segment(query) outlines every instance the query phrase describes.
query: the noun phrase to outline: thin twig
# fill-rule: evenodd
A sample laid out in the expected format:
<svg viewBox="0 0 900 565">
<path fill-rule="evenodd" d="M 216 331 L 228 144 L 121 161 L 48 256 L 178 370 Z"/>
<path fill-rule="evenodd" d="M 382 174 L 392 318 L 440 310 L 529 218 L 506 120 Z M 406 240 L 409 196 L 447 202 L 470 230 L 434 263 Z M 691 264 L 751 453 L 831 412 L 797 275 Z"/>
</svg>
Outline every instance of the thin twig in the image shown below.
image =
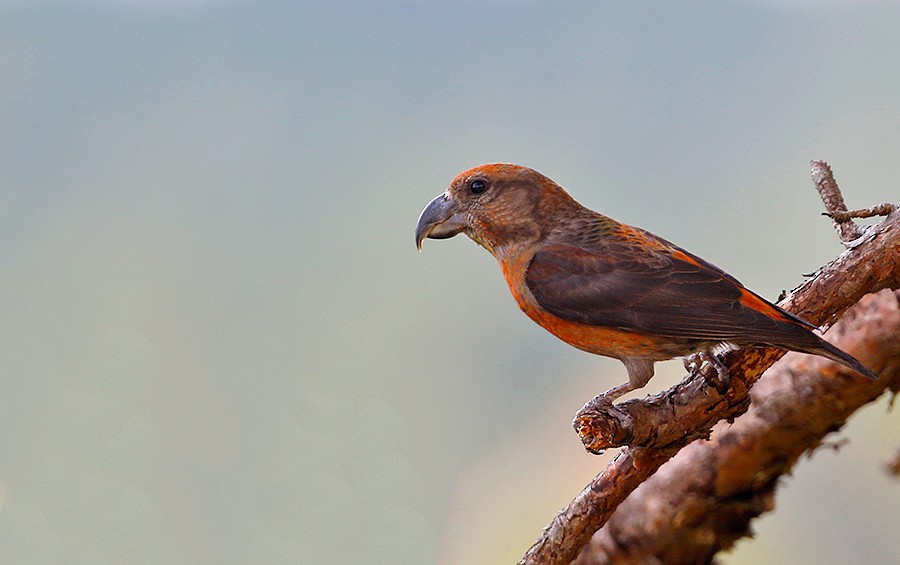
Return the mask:
<svg viewBox="0 0 900 565">
<path fill-rule="evenodd" d="M 823 214 L 830 217 L 837 222 L 846 222 L 852 219 L 858 218 L 863 219 L 878 216 L 885 216 L 897 209 L 897 205 L 890 203 L 884 203 L 867 208 L 845 212 L 823 212 Z"/>
<path fill-rule="evenodd" d="M 846 245 L 864 234 L 865 228 L 859 226 L 846 217 L 848 210 L 838 185 L 828 164 L 824 161 L 812 160 L 811 165 L 811 175 L 814 183 L 826 208 L 826 215 L 831 217 L 841 240 Z"/>
</svg>

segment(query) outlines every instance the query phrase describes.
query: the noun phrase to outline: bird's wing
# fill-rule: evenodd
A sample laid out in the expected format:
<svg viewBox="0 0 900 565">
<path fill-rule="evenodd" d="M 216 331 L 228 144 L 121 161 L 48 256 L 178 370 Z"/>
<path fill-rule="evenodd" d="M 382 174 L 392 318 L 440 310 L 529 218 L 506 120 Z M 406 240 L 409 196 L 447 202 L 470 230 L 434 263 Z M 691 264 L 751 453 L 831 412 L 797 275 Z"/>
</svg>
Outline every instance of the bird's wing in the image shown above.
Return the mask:
<svg viewBox="0 0 900 565">
<path fill-rule="evenodd" d="M 538 251 L 530 263 L 525 276 L 526 284 L 540 306 L 559 318 L 580 323 L 654 335 L 709 341 L 772 344 L 795 337 L 799 329 L 809 325 L 744 288 L 740 283 L 716 267 L 674 246 L 670 252 L 657 251 L 629 242 L 592 242 L 590 248 L 553 243 Z"/>
</svg>

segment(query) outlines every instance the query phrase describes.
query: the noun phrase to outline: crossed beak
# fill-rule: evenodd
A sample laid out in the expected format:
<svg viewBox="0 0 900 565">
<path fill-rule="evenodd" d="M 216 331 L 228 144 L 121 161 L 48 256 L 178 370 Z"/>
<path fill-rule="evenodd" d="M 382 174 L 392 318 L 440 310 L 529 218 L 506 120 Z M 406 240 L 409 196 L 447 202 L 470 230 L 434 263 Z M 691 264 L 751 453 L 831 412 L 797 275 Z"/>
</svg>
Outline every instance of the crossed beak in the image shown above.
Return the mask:
<svg viewBox="0 0 900 565">
<path fill-rule="evenodd" d="M 416 247 L 421 251 L 423 241 L 426 237 L 432 239 L 444 239 L 452 237 L 465 230 L 467 226 L 464 215 L 459 212 L 459 203 L 444 193 L 432 200 L 423 210 L 418 220 L 416 228 Z"/>
</svg>

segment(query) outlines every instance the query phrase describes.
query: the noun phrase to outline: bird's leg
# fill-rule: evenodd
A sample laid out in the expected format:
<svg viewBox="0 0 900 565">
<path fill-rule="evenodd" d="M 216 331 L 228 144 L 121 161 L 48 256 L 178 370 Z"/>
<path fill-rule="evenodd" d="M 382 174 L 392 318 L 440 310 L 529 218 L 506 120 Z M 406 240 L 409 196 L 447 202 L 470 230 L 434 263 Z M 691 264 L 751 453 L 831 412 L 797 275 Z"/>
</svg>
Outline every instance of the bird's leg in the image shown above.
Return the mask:
<svg viewBox="0 0 900 565">
<path fill-rule="evenodd" d="M 612 403 L 620 397 L 636 389 L 635 388 L 630 381 L 617 386 L 616 386 L 597 396 L 596 398 L 604 400 L 605 402 Z"/>
<path fill-rule="evenodd" d="M 713 350 L 703 350 L 690 355 L 684 358 L 684 367 L 692 374 L 699 374 L 704 377 L 707 383 L 715 388 L 719 394 L 725 394 L 729 388 L 731 376 L 727 366 L 723 363 L 720 357 Z M 715 370 L 715 378 L 710 378 L 711 376 L 704 372 L 700 371 L 704 363 L 708 363 Z"/>
<path fill-rule="evenodd" d="M 577 413 L 576 417 L 590 411 L 611 407 L 615 400 L 632 391 L 644 387 L 653 375 L 654 371 L 654 367 L 653 362 L 643 359 L 630 359 L 622 359 L 626 367 L 629 378 L 627 382 L 612 388 L 603 393 L 599 394 L 585 404 Z"/>
<path fill-rule="evenodd" d="M 654 362 L 644 359 L 640 359 L 629 358 L 621 360 L 625 364 L 629 379 L 626 383 L 614 387 L 603 393 L 596 396 L 584 406 L 580 412 L 582 412 L 590 406 L 597 406 L 603 404 L 611 404 L 620 397 L 632 391 L 639 389 L 646 385 L 654 373 Z"/>
<path fill-rule="evenodd" d="M 634 389 L 629 381 L 610 389 L 603 393 L 598 394 L 593 398 L 584 404 L 584 406 L 575 414 L 577 418 L 589 412 L 607 409 L 611 408 L 615 400 L 633 390 Z"/>
</svg>

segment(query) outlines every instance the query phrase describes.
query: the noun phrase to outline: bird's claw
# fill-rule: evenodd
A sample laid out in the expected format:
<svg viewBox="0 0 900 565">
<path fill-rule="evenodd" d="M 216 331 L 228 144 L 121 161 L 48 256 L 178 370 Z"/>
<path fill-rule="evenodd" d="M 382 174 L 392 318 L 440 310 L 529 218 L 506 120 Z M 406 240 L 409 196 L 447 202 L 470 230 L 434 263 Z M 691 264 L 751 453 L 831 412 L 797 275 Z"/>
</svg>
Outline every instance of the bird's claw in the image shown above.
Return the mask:
<svg viewBox="0 0 900 565">
<path fill-rule="evenodd" d="M 615 405 L 606 393 L 596 396 L 585 404 L 576 414 L 573 422 L 573 426 L 580 438 L 586 450 L 594 454 L 601 454 L 606 449 L 626 444 L 633 436 L 633 428 L 634 422 L 632 416 Z"/>
<path fill-rule="evenodd" d="M 712 352 L 703 351 L 697 352 L 685 357 L 684 362 L 685 369 L 694 375 L 698 374 L 703 377 L 707 384 L 715 389 L 720 395 L 724 395 L 729 389 L 731 376 L 730 372 L 719 356 Z M 714 372 L 706 370 L 702 370 L 705 363 L 708 363 Z"/>
</svg>

